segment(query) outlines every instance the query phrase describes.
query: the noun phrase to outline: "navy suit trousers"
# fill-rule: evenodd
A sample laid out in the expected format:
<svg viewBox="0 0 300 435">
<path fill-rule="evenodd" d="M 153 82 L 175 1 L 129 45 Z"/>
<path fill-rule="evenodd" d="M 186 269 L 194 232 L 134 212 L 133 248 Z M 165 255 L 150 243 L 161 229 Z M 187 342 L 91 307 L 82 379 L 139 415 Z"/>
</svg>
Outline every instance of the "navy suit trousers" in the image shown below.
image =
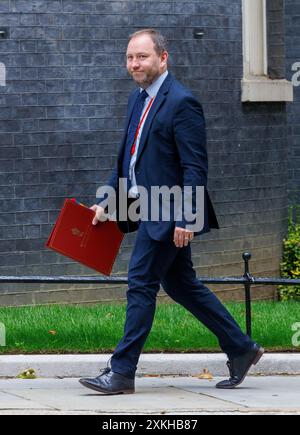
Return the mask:
<svg viewBox="0 0 300 435">
<path fill-rule="evenodd" d="M 212 332 L 216 335 L 222 350 L 227 354 L 230 359 L 248 351 L 253 345 L 253 341 L 241 331 L 239 326 L 227 310 L 218 299 L 196 276 L 191 258 L 191 246 L 176 248 L 173 240 L 161 241 L 153 240 L 148 234 L 143 221 L 139 227 L 135 245 L 129 265 L 128 282 L 126 320 L 123 337 L 119 343 L 111 359 L 111 368 L 115 372 L 131 378 L 135 376 L 139 357 L 152 326 L 156 305 L 156 297 L 161 284 L 168 295 L 175 301 L 183 306 L 188 310 Z M 195 342 L 196 347 L 202 343 Z"/>
</svg>

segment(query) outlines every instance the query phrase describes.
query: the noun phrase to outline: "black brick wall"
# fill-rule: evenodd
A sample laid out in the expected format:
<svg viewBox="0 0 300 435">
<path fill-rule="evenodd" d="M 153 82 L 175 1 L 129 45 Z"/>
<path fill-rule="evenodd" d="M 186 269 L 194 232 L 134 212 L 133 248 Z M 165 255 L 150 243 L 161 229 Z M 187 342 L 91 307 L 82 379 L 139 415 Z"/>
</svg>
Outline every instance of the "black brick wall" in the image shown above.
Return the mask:
<svg viewBox="0 0 300 435">
<path fill-rule="evenodd" d="M 267 0 L 267 14 L 268 48 L 268 73 L 270 78 L 275 79 L 281 79 L 285 78 L 285 37 L 284 39 L 285 31 L 285 19 L 284 0 Z"/>
<path fill-rule="evenodd" d="M 300 67 L 300 3 L 296 0 L 286 0 L 286 39 L 287 49 L 286 64 L 287 76 L 291 81 L 295 74 L 294 81 L 295 85 L 294 90 L 294 102 L 295 103 L 288 105 L 288 116 L 289 134 L 288 139 L 289 145 L 289 183 L 288 187 L 289 193 L 289 201 L 291 205 L 300 204 L 300 77 L 299 73 Z M 296 64 L 298 63 L 297 71 L 292 71 L 292 66 Z"/>
<path fill-rule="evenodd" d="M 202 103 L 207 118 L 210 171 L 209 186 L 222 229 L 206 235 L 193 243 L 194 263 L 199 275 L 237 275 L 243 272 L 241 257 L 242 251 L 249 250 L 254 254 L 250 269 L 258 275 L 278 275 L 283 235 L 286 231 L 287 201 L 287 117 L 285 104 L 241 104 L 240 85 L 242 74 L 242 21 L 240 0 L 232 0 L 225 5 L 222 0 L 180 1 L 86 1 L 0 0 L 0 27 L 8 31 L 8 39 L 0 41 L 0 59 L 7 67 L 7 87 L 0 87 L 0 274 L 87 274 L 93 272 L 45 249 L 44 245 L 65 197 L 75 197 L 87 204 L 93 203 L 97 186 L 106 180 L 115 160 L 123 125 L 128 93 L 134 86 L 123 67 L 128 34 L 144 26 L 158 27 L 170 40 L 171 64 L 170 69 L 176 77 L 193 90 Z M 5 284 L 0 290 L 0 304 L 20 304 L 68 301 L 93 301 L 124 296 L 124 288 L 100 288 L 30 286 L 25 288 Z M 113 273 L 125 274 L 135 236 L 130 234 L 124 242 Z M 240 288 L 215 286 L 214 290 L 223 298 L 241 298 Z M 272 297 L 273 288 L 255 288 L 255 298 Z M 203 40 L 193 38 L 196 30 L 205 32 Z"/>
</svg>

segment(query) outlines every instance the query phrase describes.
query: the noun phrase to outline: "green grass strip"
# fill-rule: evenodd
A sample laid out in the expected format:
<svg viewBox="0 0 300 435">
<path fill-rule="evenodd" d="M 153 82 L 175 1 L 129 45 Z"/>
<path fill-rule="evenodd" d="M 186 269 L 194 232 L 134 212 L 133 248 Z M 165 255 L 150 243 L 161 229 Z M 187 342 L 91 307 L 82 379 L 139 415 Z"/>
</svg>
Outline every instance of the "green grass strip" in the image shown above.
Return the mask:
<svg viewBox="0 0 300 435">
<path fill-rule="evenodd" d="M 101 304 L 92 306 L 45 306 L 10 308 L 0 307 L 0 323 L 4 324 L 6 329 L 6 347 L 0 347 L 0 354 L 25 353 L 103 353 L 113 351 L 123 334 L 126 308 L 124 304 L 118 304 L 112 305 Z M 219 350 L 217 339 L 197 320 L 188 312 L 180 306 L 175 304 L 158 304 L 152 330 L 144 348 L 144 352 L 203 352 Z M 268 302 L 253 302 L 253 338 L 270 351 L 300 351 L 300 347 L 293 346 L 292 338 L 295 333 L 292 329 L 293 324 L 300 322 L 300 303 L 291 301 L 282 303 Z M 245 308 L 243 304 L 237 303 L 227 303 L 227 307 L 244 331 L 245 329 Z"/>
</svg>

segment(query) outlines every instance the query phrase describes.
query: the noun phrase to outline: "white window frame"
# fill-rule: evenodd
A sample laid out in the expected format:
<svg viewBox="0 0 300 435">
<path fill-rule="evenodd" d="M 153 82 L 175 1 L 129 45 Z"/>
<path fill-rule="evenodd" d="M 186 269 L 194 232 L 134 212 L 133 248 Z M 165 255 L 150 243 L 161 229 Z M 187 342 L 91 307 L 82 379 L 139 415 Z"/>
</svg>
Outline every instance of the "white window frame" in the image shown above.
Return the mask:
<svg viewBox="0 0 300 435">
<path fill-rule="evenodd" d="M 244 75 L 248 77 L 255 76 L 267 76 L 267 28 L 266 5 L 266 0 L 243 0 L 243 27 L 244 49 Z"/>
<path fill-rule="evenodd" d="M 293 102 L 293 84 L 287 80 L 273 80 L 268 77 L 268 61 L 267 38 L 267 7 L 266 0 L 242 0 L 243 26 L 243 46 L 244 68 L 244 75 L 242 81 L 242 102 L 269 102 L 280 101 Z"/>
</svg>

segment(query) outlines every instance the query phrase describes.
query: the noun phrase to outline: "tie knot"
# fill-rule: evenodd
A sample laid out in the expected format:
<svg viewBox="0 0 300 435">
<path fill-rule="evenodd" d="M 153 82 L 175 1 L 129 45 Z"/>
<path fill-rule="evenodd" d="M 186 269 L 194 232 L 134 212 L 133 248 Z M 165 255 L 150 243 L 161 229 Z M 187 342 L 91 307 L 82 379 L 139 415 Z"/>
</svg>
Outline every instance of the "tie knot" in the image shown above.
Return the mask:
<svg viewBox="0 0 300 435">
<path fill-rule="evenodd" d="M 140 94 L 140 97 L 144 102 L 148 96 L 149 96 L 147 92 L 145 91 L 147 90 L 143 90 Z"/>
</svg>

